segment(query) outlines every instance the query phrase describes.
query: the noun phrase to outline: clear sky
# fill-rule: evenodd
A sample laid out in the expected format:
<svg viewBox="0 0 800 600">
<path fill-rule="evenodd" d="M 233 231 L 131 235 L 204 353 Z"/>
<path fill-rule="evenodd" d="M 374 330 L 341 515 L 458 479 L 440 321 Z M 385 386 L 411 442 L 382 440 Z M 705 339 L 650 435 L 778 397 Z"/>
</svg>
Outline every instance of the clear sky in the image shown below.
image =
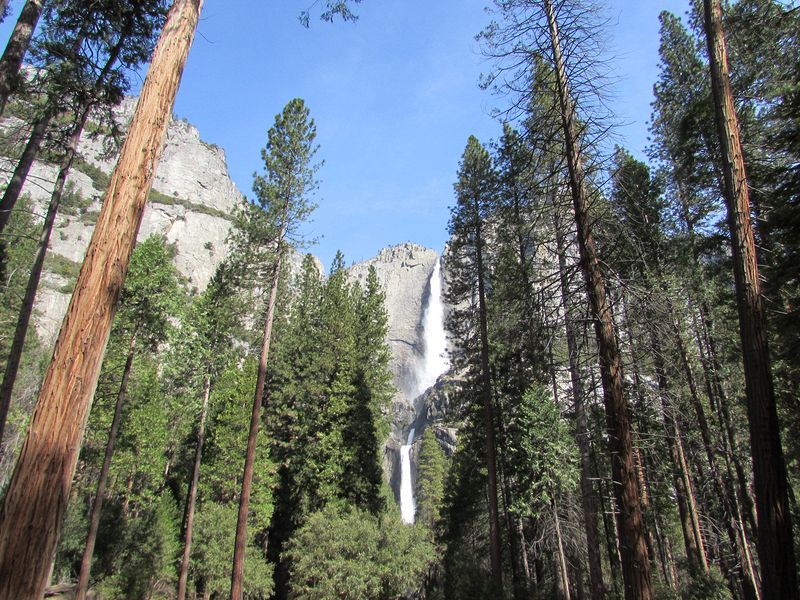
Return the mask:
<svg viewBox="0 0 800 600">
<path fill-rule="evenodd" d="M 319 174 L 321 184 L 316 196 L 319 207 L 307 229 L 309 236 L 322 238 L 311 250 L 328 266 L 337 248 L 342 250 L 348 263 L 373 257 L 381 247 L 410 240 L 441 251 L 447 238 L 446 230 L 458 162 L 470 133 L 487 143 L 498 135 L 501 127 L 488 114 L 504 101 L 478 89 L 478 76 L 491 68 L 480 55 L 474 36 L 490 21 L 484 10 L 488 0 L 366 0 L 355 7 L 360 17 L 356 23 L 324 23 L 312 19 L 311 29 L 303 29 L 296 16 L 314 0 L 207 0 L 175 106 L 175 114 L 195 124 L 204 139 L 225 149 L 231 175 L 242 192 L 250 196 L 253 171 L 261 169 L 260 152 L 275 116 L 292 97 L 304 98 L 318 127 L 319 157 L 326 162 Z M 657 74 L 658 12 L 665 9 L 682 15 L 690 0 L 609 0 L 611 54 L 615 54 L 614 71 L 618 77 L 612 109 L 626 125 L 618 129 L 619 141 L 640 156 L 645 145 L 653 82 Z M 15 0 L 12 8 L 19 10 L 22 0 Z M 5 32 L 16 14 L 2 25 Z"/>
</svg>

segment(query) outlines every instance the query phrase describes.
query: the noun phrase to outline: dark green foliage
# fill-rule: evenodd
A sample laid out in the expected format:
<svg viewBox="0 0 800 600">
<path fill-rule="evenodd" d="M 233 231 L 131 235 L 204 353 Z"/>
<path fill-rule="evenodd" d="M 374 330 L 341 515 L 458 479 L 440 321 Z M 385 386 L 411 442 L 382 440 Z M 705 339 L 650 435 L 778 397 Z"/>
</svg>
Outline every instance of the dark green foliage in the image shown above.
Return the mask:
<svg viewBox="0 0 800 600">
<path fill-rule="evenodd" d="M 445 547 L 443 562 L 443 594 L 449 600 L 477 600 L 489 597 L 489 576 L 487 563 L 489 526 L 487 517 L 485 468 L 482 463 L 483 441 L 481 432 L 475 427 L 474 418 L 465 422 L 459 433 L 459 441 L 445 483 L 445 499 L 442 513 L 444 530 L 440 540 Z"/>
<path fill-rule="evenodd" d="M 3 268 L 0 274 L 0 366 L 4 371 L 14 332 L 15 326 L 24 295 L 39 233 L 39 226 L 34 215 L 30 196 L 22 196 L 17 209 L 11 215 L 8 226 L 0 237 L 0 262 Z M 24 354 L 10 411 L 10 426 L 3 441 L 7 443 L 21 431 L 32 406 L 42 370 L 45 351 L 41 346 L 35 331 L 31 329 L 27 334 Z M 11 460 L 15 452 L 8 451 L 15 446 L 9 443 L 2 455 L 0 466 L 0 489 L 5 482 L 6 476 L 10 474 Z M 68 267 L 71 274 L 73 265 Z"/>
<path fill-rule="evenodd" d="M 423 435 L 418 460 L 416 488 L 415 492 L 416 504 L 416 521 L 433 532 L 439 524 L 444 498 L 444 488 L 448 467 L 447 460 L 431 428 L 427 428 Z"/>
<path fill-rule="evenodd" d="M 115 321 L 115 328 L 121 332 L 136 333 L 144 345 L 154 348 L 167 338 L 171 325 L 169 317 L 176 313 L 181 303 L 181 292 L 178 273 L 172 262 L 175 250 L 166 244 L 164 237 L 154 235 L 138 244 L 132 256 L 128 274 L 120 298 L 120 306 Z"/>
<path fill-rule="evenodd" d="M 97 586 L 97 591 L 106 599 L 145 600 L 155 597 L 162 597 L 163 591 L 172 587 L 175 582 L 174 561 L 180 549 L 177 542 L 179 530 L 179 510 L 173 499 L 168 495 L 164 495 L 151 505 L 137 514 L 135 518 L 129 521 L 121 537 L 115 537 L 109 530 L 104 537 L 106 541 L 112 541 L 113 548 L 109 548 L 111 554 L 115 557 L 109 574 Z"/>
<path fill-rule="evenodd" d="M 289 597 L 293 600 L 392 600 L 422 587 L 423 580 L 434 557 L 433 547 L 422 528 L 404 526 L 396 516 L 377 517 L 365 511 L 350 507 L 331 504 L 311 516 L 292 538 L 285 555 L 289 562 L 291 578 Z"/>
<path fill-rule="evenodd" d="M 365 289 L 348 281 L 343 258 L 338 254 L 324 283 L 312 257 L 306 255 L 295 285 L 296 292 L 288 312 L 276 325 L 276 345 L 268 382 L 267 428 L 278 473 L 275 515 L 270 533 L 270 549 L 278 556 L 291 535 L 313 513 L 332 503 L 344 502 L 377 517 L 385 511 L 386 499 L 380 462 L 383 442 L 387 433 L 386 413 L 393 390 L 388 366 L 389 354 L 385 340 L 387 321 L 382 292 L 374 272 L 369 273 Z M 286 581 L 286 573 L 278 572 L 279 581 Z"/>
<path fill-rule="evenodd" d="M 208 439 L 201 471 L 201 494 L 203 498 L 226 506 L 235 512 L 241 487 L 243 456 L 248 434 L 249 415 L 251 411 L 252 380 L 257 366 L 253 359 L 248 359 L 242 368 L 231 366 L 223 372 L 213 391 L 211 400 L 212 416 L 208 431 Z M 257 448 L 253 488 L 250 504 L 250 512 L 254 535 L 264 530 L 269 523 L 273 511 L 272 488 L 275 469 L 269 457 L 266 433 L 260 429 Z"/>
<path fill-rule="evenodd" d="M 514 488 L 512 511 L 518 515 L 542 516 L 564 492 L 573 492 L 577 482 L 577 454 L 574 441 L 568 426 L 548 389 L 540 385 L 529 389 L 514 410 L 504 415 L 507 422 L 506 443 L 504 450 L 508 457 L 508 463 L 513 466 Z"/>
<path fill-rule="evenodd" d="M 237 506 L 220 504 L 210 500 L 205 502 L 196 515 L 196 532 L 190 577 L 199 582 L 203 591 L 213 596 L 224 597 L 230 590 L 230 567 L 232 560 L 237 514 Z M 272 565 L 267 563 L 263 555 L 263 549 L 252 543 L 248 546 L 244 578 L 244 596 L 251 600 L 270 598 L 273 589 L 272 572 Z"/>
</svg>

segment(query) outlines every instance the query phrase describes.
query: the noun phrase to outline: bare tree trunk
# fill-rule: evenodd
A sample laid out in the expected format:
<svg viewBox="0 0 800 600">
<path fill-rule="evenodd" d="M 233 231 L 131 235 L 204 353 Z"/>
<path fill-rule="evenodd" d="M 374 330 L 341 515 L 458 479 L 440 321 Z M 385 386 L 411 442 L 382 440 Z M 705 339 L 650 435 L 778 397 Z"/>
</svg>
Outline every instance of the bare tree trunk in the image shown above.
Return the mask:
<svg viewBox="0 0 800 600">
<path fill-rule="evenodd" d="M 571 597 L 570 592 L 567 561 L 564 549 L 559 517 L 555 498 L 552 502 L 552 507 L 557 546 L 557 561 L 559 573 L 558 578 L 560 581 L 560 586 L 563 600 L 570 600 Z"/>
<path fill-rule="evenodd" d="M 623 388 L 622 366 L 611 309 L 606 296 L 606 286 L 595 248 L 589 212 L 589 202 L 578 138 L 574 103 L 571 97 L 562 55 L 557 23 L 551 0 L 543 0 L 547 16 L 554 63 L 554 69 L 561 112 L 562 124 L 582 268 L 584 275 L 597 337 L 601 373 L 603 384 L 614 491 L 619 511 L 618 522 L 626 600 L 651 600 L 653 596 L 639 495 L 632 455 L 631 422 Z"/>
<path fill-rule="evenodd" d="M 264 398 L 264 391 L 275 307 L 279 285 L 279 281 L 289 205 L 288 200 L 284 207 L 283 220 L 278 236 L 270 290 L 264 327 L 263 339 L 249 430 L 238 516 L 231 579 L 230 600 L 242 600 L 243 594 L 244 564 L 247 542 L 247 523 L 252 480 L 255 460 L 257 437 Z"/>
<path fill-rule="evenodd" d="M 136 333 L 134 332 L 130 340 L 129 347 L 115 406 L 115 410 L 108 438 L 103 462 L 97 485 L 97 489 L 90 516 L 90 523 L 85 547 L 80 567 L 79 576 L 75 592 L 75 600 L 85 600 L 88 585 L 96 539 L 99 527 L 107 480 L 122 414 L 123 403 L 126 397 L 129 378 L 135 353 Z"/>
<path fill-rule="evenodd" d="M 580 475 L 581 499 L 584 519 L 589 567 L 589 579 L 592 600 L 602 600 L 606 595 L 603 579 L 599 540 L 597 506 L 592 480 L 593 473 L 590 452 L 590 435 L 585 406 L 585 391 L 580 371 L 577 337 L 567 302 L 571 295 L 569 287 L 566 259 L 566 244 L 557 209 L 555 219 L 555 230 L 559 269 L 562 308 L 564 312 L 564 321 L 569 359 L 569 368 L 576 421 L 576 440 L 580 455 Z"/>
<path fill-rule="evenodd" d="M 765 600 L 795 600 L 799 597 L 785 462 L 781 443 L 768 345 L 767 324 L 750 213 L 750 201 L 737 116 L 730 83 L 727 52 L 722 25 L 722 8 L 719 0 L 704 0 L 705 24 L 715 110 L 723 167 L 724 193 L 728 206 L 728 219 L 731 236 L 736 294 L 742 347 L 756 495 L 758 526 L 758 551 L 762 572 L 763 596 Z"/>
<path fill-rule="evenodd" d="M 155 51 L 134 116 L 95 229 L 41 389 L 38 402 L 0 512 L 0 600 L 39 600 L 46 585 L 50 559 L 54 550 L 63 520 L 77 458 L 113 318 L 169 120 L 174 99 L 199 16 L 202 0 L 175 0 Z"/>
<path fill-rule="evenodd" d="M 2 56 L 0 60 L 0 115 L 2 115 L 19 73 L 22 63 L 43 8 L 43 0 L 27 0 L 23 8 Z"/>
<path fill-rule="evenodd" d="M 184 544 L 180 566 L 177 596 L 177 600 L 185 600 L 188 577 L 188 572 L 191 549 L 195 506 L 205 434 L 205 425 L 207 416 L 211 384 L 211 376 L 207 371 L 204 381 L 204 393 L 199 425 L 192 477 L 186 504 L 184 532 Z"/>
<path fill-rule="evenodd" d="M 10 218 L 13 209 L 20 195 L 31 166 L 37 156 L 49 124 L 52 118 L 52 114 L 48 112 L 36 120 L 22 154 L 15 168 L 13 175 L 6 188 L 0 201 L 0 233 L 3 232 Z"/>
</svg>

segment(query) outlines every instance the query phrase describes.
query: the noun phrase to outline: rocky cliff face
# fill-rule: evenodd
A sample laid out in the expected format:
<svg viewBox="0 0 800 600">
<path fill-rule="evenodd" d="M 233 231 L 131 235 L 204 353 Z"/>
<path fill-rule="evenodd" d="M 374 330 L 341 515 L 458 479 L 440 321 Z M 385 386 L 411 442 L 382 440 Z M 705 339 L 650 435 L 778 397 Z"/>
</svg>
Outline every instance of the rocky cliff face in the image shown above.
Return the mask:
<svg viewBox="0 0 800 600">
<path fill-rule="evenodd" d="M 242 196 L 228 175 L 224 152 L 218 147 L 203 142 L 195 128 L 186 122 L 173 120 L 168 129 L 163 154 L 154 179 L 153 187 L 139 233 L 140 240 L 154 233 L 163 234 L 177 249 L 175 264 L 192 286 L 203 289 L 226 252 L 226 240 L 234 210 Z M 61 210 L 51 241 L 48 268 L 37 296 L 36 309 L 40 316 L 37 320 L 37 331 L 45 343 L 53 343 L 68 304 L 74 277 L 86 251 L 110 174 L 116 162 L 117 154 L 106 152 L 107 136 L 97 135 L 90 123 L 79 147 L 80 158 L 67 179 L 67 188 L 73 210 Z M 22 192 L 31 196 L 36 211 L 45 212 L 57 171 L 57 166 L 44 162 L 35 162 Z M 135 108 L 135 99 L 126 99 L 117 111 L 121 123 L 128 124 Z M 0 123 L 2 133 L 11 134 L 21 124 L 13 118 Z M 0 174 L 9 178 L 14 165 L 8 159 L 0 158 Z"/>
</svg>

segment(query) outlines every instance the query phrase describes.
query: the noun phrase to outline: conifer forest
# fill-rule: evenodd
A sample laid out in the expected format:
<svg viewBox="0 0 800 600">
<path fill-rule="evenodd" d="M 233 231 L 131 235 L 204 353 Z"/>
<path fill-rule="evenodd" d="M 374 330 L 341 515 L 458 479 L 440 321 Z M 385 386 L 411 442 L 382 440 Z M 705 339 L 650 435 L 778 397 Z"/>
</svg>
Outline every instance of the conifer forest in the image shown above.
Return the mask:
<svg viewBox="0 0 800 600">
<path fill-rule="evenodd" d="M 496 119 L 496 137 L 480 140 L 465 128 L 463 154 L 454 158 L 447 242 L 441 254 L 410 243 L 381 251 L 377 258 L 352 265 L 341 252 L 323 268 L 306 227 L 318 205 L 324 170 L 313 105 L 290 97 L 271 122 L 250 124 L 266 134 L 249 195 L 241 196 L 227 177 L 222 149 L 200 140 L 191 125 L 172 119 L 173 106 L 203 8 L 203 0 L 1 0 L 0 9 L 10 32 L 0 63 L 0 600 L 78 599 L 204 600 L 800 600 L 800 7 L 795 0 L 687 0 L 682 15 L 662 11 L 646 159 L 615 138 L 614 78 L 604 44 L 611 27 L 603 0 L 487 0 L 484 29 L 473 32 L 485 73 L 478 82 Z M 359 14 L 372 0 L 319 0 L 297 4 L 298 28 L 359 28 Z M 181 190 L 205 177 L 203 188 L 226 184 L 234 200 L 209 203 Z M 193 160 L 175 162 L 191 143 Z"/>
</svg>

